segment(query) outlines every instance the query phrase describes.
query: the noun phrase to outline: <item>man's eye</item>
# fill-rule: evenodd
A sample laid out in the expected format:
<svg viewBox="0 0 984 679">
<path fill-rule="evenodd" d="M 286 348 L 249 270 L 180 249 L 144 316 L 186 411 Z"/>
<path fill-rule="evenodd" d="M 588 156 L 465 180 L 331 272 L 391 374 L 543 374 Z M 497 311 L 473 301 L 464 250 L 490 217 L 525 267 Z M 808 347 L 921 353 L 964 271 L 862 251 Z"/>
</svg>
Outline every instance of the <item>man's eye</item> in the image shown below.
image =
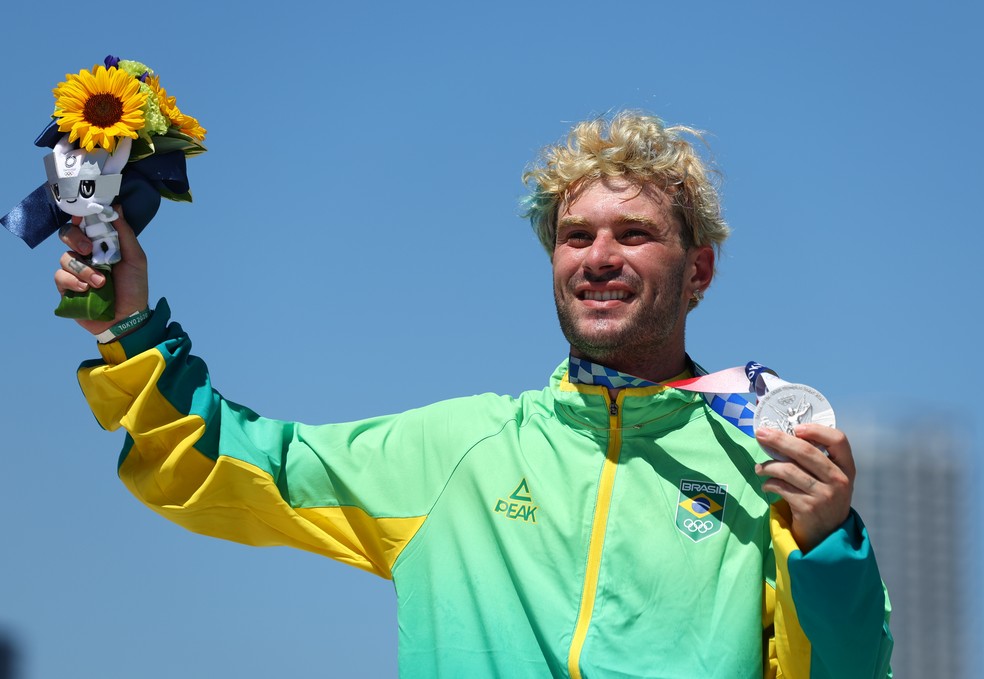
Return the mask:
<svg viewBox="0 0 984 679">
<path fill-rule="evenodd" d="M 565 237 L 565 241 L 570 244 L 579 245 L 589 244 L 592 240 L 590 235 L 586 232 L 570 232 Z"/>
<path fill-rule="evenodd" d="M 647 240 L 650 238 L 650 234 L 644 230 L 632 229 L 622 234 L 622 240 L 629 242 L 642 242 Z"/>
<path fill-rule="evenodd" d="M 79 192 L 81 197 L 86 198 L 93 197 L 95 190 L 95 180 L 82 180 L 80 183 Z"/>
</svg>

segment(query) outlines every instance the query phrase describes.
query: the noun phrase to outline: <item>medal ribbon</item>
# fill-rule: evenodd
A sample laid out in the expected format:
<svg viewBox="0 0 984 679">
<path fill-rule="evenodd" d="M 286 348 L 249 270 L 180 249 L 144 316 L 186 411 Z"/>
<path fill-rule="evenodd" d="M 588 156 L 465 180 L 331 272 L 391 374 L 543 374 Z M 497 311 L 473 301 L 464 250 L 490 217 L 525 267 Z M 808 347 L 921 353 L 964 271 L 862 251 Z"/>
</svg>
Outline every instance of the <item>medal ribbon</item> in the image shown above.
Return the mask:
<svg viewBox="0 0 984 679">
<path fill-rule="evenodd" d="M 709 374 L 705 373 L 692 378 L 665 383 L 664 386 L 701 393 L 708 405 L 723 418 L 731 423 L 748 436 L 754 437 L 754 419 L 757 401 L 770 390 L 786 383 L 778 377 L 774 371 L 756 362 L 748 362 L 745 367 L 735 367 Z M 746 398 L 747 394 L 756 394 L 755 404 Z"/>
<path fill-rule="evenodd" d="M 661 384 L 664 386 L 686 391 L 701 393 L 708 405 L 723 418 L 731 423 L 748 436 L 754 436 L 753 424 L 757 400 L 770 390 L 787 383 L 772 370 L 756 362 L 748 362 L 745 367 L 735 367 L 708 374 L 694 364 L 695 370 L 701 373 L 694 377 Z M 660 384 L 632 376 L 587 360 L 571 356 L 569 362 L 569 382 L 585 384 L 595 384 L 613 388 L 657 386 Z M 755 393 L 755 404 L 744 396 Z"/>
</svg>

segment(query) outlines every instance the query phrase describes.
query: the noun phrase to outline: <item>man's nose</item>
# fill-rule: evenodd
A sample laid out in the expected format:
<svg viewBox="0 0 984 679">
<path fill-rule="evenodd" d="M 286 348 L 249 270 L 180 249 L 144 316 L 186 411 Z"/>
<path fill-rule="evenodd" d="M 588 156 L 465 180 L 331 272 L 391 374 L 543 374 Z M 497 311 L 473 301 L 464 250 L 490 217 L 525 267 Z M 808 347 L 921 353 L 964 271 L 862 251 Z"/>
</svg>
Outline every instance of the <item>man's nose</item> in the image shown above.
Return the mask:
<svg viewBox="0 0 984 679">
<path fill-rule="evenodd" d="M 584 264 L 586 269 L 593 272 L 602 272 L 620 269 L 624 263 L 619 242 L 611 235 L 601 231 L 593 240 L 584 259 Z"/>
</svg>

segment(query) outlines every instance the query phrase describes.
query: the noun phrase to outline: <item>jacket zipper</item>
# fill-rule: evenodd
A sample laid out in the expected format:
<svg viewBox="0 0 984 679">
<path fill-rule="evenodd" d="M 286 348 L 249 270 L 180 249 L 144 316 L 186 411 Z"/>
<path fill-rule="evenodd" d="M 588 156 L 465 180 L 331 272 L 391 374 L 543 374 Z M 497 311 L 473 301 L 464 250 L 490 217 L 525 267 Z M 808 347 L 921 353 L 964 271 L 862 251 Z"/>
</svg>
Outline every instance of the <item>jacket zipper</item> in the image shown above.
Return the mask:
<svg viewBox="0 0 984 679">
<path fill-rule="evenodd" d="M 589 541 L 586 569 L 580 603 L 568 658 L 568 671 L 571 679 L 581 679 L 580 658 L 593 613 L 608 518 L 621 446 L 621 419 L 619 403 L 625 392 L 621 391 L 614 402 L 606 393 L 606 399 L 609 403 L 609 438 L 607 451 L 600 478 L 596 503 Z"/>
</svg>

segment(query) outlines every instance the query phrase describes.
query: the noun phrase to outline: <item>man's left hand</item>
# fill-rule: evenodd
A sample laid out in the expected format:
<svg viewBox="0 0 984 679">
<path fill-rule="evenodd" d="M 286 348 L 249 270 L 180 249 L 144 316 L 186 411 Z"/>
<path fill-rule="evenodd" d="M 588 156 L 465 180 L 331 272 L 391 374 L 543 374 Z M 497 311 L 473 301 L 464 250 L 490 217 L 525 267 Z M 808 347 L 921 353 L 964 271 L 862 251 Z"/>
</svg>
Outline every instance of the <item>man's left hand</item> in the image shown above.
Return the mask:
<svg viewBox="0 0 984 679">
<path fill-rule="evenodd" d="M 767 478 L 762 485 L 763 490 L 777 494 L 786 500 L 790 508 L 792 517 L 792 534 L 804 554 L 821 542 L 846 520 L 850 511 L 856 469 L 851 448 L 846 436 L 840 430 L 817 424 L 796 425 L 793 436 L 774 429 L 762 428 L 756 430 L 756 438 L 761 444 L 787 458 L 786 461 L 773 460 L 756 465 L 756 474 Z M 823 446 L 827 451 L 827 455 L 815 445 Z"/>
</svg>

